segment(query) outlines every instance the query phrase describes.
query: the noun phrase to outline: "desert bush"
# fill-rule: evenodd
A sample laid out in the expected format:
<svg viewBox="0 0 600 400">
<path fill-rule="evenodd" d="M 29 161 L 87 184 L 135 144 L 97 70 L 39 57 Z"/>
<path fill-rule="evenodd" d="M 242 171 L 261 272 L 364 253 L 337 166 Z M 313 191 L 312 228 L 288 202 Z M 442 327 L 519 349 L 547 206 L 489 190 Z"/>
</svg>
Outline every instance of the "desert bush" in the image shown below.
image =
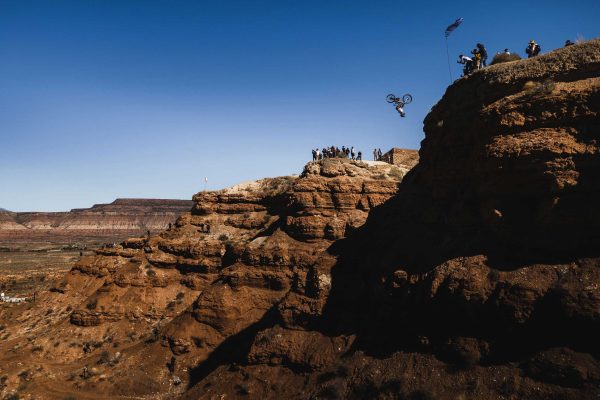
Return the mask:
<svg viewBox="0 0 600 400">
<path fill-rule="evenodd" d="M 107 350 L 103 350 L 105 351 L 102 351 L 99 359 L 97 363 L 100 364 L 108 364 L 111 358 L 111 354 Z"/>
<path fill-rule="evenodd" d="M 185 295 L 183 292 L 179 292 L 176 296 L 176 300 L 180 302 L 181 301 L 184 299 Z"/>
<path fill-rule="evenodd" d="M 31 352 L 42 352 L 43 350 L 43 346 L 39 345 L 37 345 L 32 347 Z"/>
<path fill-rule="evenodd" d="M 556 86 L 556 83 L 550 79 L 547 79 L 541 82 L 528 81 L 524 84 L 523 89 L 526 92 L 531 95 L 547 95 L 552 93 Z"/>
<path fill-rule="evenodd" d="M 98 301 L 97 299 L 94 299 L 90 301 L 86 306 L 87 309 L 92 310 L 96 309 Z"/>
<path fill-rule="evenodd" d="M 504 53 L 500 53 L 495 55 L 490 64 L 491 65 L 519 60 L 522 58 L 517 54 L 513 53 L 509 54 Z"/>
<path fill-rule="evenodd" d="M 18 394 L 19 393 L 12 393 L 3 398 L 5 399 L 3 400 L 19 400 L 20 398 Z"/>
<path fill-rule="evenodd" d="M 222 234 L 218 236 L 218 240 L 222 241 L 223 242 L 228 241 L 226 240 L 230 240 L 229 239 L 228 235 L 224 234 Z"/>
<path fill-rule="evenodd" d="M 32 375 L 30 371 L 28 370 L 24 370 L 18 374 L 18 376 L 21 380 L 28 381 L 31 379 L 31 375 Z"/>
<path fill-rule="evenodd" d="M 537 94 L 551 94 L 555 88 L 557 84 L 553 81 L 549 79 L 547 79 L 539 84 L 533 91 Z"/>
</svg>

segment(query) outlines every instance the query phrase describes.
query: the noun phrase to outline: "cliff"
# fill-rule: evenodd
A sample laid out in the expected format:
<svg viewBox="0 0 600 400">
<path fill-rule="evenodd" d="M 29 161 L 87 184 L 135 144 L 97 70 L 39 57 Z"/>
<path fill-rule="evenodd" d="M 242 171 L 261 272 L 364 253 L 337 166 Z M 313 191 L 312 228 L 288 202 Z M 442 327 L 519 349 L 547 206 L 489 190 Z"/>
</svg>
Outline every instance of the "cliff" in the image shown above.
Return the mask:
<svg viewBox="0 0 600 400">
<path fill-rule="evenodd" d="M 4 340 L 0 344 L 9 387 L 19 387 L 21 364 L 45 366 L 28 375 L 43 392 L 48 399 L 65 397 L 64 382 L 81 393 L 102 393 L 108 398 L 130 397 L 200 399 L 230 398 L 533 399 L 594 399 L 600 397 L 600 355 L 597 339 L 600 335 L 600 247 L 598 201 L 600 109 L 600 40 L 568 47 L 533 59 L 491 66 L 453 84 L 424 121 L 425 136 L 416 166 L 331 159 L 309 163 L 299 177 L 270 178 L 215 192 L 197 193 L 192 211 L 181 216 L 173 228 L 147 238 L 131 239 L 83 258 L 51 292 L 43 295 L 43 306 L 14 306 L 2 314 Z M 95 365 L 89 379 L 68 376 L 85 365 Z"/>
</svg>

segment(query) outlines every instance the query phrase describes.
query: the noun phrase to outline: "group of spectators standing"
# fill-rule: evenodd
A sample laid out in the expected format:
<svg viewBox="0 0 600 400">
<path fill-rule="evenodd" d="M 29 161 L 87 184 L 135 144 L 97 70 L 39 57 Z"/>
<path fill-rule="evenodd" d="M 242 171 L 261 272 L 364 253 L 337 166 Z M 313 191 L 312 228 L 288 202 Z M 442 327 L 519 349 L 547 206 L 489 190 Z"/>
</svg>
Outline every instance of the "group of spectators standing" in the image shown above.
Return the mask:
<svg viewBox="0 0 600 400">
<path fill-rule="evenodd" d="M 465 56 L 462 54 L 459 55 L 459 59 L 457 62 L 464 65 L 463 71 L 463 75 L 467 75 L 475 70 L 480 69 L 487 66 L 487 62 L 488 56 L 487 50 L 483 44 L 477 42 L 475 49 L 471 50 L 472 57 Z"/>
<path fill-rule="evenodd" d="M 464 65 L 463 71 L 463 75 L 467 75 L 471 73 L 475 70 L 477 70 L 487 66 L 488 55 L 487 50 L 483 44 L 477 42 L 475 49 L 471 50 L 472 57 L 470 57 L 460 54 L 457 62 Z M 525 51 L 529 59 L 540 54 L 541 50 L 541 46 L 532 39 L 525 50 Z M 576 44 L 570 40 L 565 41 L 565 47 L 566 47 Z M 502 53 L 496 53 L 501 54 L 510 55 L 511 53 L 507 47 Z"/>
<path fill-rule="evenodd" d="M 373 150 L 373 160 L 376 161 L 383 161 L 383 154 L 380 148 L 377 148 Z"/>
<path fill-rule="evenodd" d="M 355 151 L 354 146 L 350 147 L 342 146 L 341 150 L 340 148 L 335 146 L 325 147 L 322 149 L 313 149 L 312 152 L 313 161 L 320 160 L 324 158 L 349 158 L 353 160 L 362 160 L 362 151 Z"/>
</svg>

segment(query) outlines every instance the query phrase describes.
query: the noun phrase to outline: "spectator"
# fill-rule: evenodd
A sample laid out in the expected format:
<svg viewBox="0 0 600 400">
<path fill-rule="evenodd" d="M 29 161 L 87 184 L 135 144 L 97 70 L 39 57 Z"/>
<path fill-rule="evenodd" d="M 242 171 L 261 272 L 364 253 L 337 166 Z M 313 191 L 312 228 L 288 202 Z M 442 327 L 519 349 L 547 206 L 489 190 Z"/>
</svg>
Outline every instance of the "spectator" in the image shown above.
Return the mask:
<svg viewBox="0 0 600 400">
<path fill-rule="evenodd" d="M 525 50 L 528 56 L 528 58 L 531 58 L 536 56 L 540 53 L 541 49 L 540 45 L 538 44 L 533 40 L 531 40 L 528 46 Z"/>
<path fill-rule="evenodd" d="M 483 44 L 479 43 L 478 42 L 476 46 L 481 56 L 481 67 L 486 67 L 487 65 L 487 61 L 488 55 L 487 50 Z"/>
<path fill-rule="evenodd" d="M 459 63 L 464 65 L 463 70 L 463 76 L 466 76 L 470 74 L 473 70 L 475 65 L 473 59 L 469 57 L 465 56 L 461 54 L 460 56 L 459 54 L 459 61 L 456 61 Z"/>
</svg>

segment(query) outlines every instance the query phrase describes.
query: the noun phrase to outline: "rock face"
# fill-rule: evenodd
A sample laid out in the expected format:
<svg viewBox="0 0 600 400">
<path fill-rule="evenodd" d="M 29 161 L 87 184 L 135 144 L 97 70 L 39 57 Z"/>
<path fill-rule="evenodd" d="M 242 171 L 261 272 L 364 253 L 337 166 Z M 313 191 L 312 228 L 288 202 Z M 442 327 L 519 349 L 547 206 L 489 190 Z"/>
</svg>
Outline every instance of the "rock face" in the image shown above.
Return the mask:
<svg viewBox="0 0 600 400">
<path fill-rule="evenodd" d="M 266 179 L 217 192 L 197 193 L 191 212 L 180 217 L 172 229 L 147 238 L 131 239 L 81 260 L 44 301 L 60 304 L 43 329 L 28 325 L 29 342 L 7 341 L 0 343 L 0 353 L 8 348 L 22 355 L 43 344 L 43 358 L 62 357 L 69 366 L 98 362 L 105 379 L 94 377 L 77 385 L 79 391 L 102 391 L 107 397 L 136 396 L 193 399 L 237 398 L 526 399 L 597 399 L 600 395 L 600 266 L 599 205 L 600 41 L 590 41 L 531 59 L 491 66 L 454 83 L 427 117 L 419 164 L 399 168 L 390 164 L 331 159 L 308 164 L 301 176 Z M 102 364 L 104 351 L 113 351 L 104 339 L 128 344 L 119 348 L 119 373 Z M 59 369 L 41 378 L 46 397 L 64 396 L 64 388 L 52 390 L 52 382 L 67 371 Z M 56 337 L 77 337 L 84 341 L 84 355 Z M 23 325 L 42 315 L 34 310 L 20 317 Z M 22 325 L 6 325 L 7 334 L 15 334 Z"/>
<path fill-rule="evenodd" d="M 271 319 L 255 326 L 257 333 L 248 333 L 246 348 L 237 359 L 220 358 L 221 363 L 246 362 L 241 371 L 219 367 L 201 376 L 201 384 L 194 385 L 187 398 L 208 398 L 217 392 L 234 396 L 247 391 L 251 397 L 295 397 L 300 393 L 317 398 L 554 398 L 591 399 L 600 396 L 599 366 L 600 305 L 599 166 L 600 98 L 600 41 L 592 41 L 531 59 L 489 67 L 453 84 L 424 121 L 425 136 L 418 165 L 406 176 L 395 195 L 371 212 L 366 223 L 345 240 L 339 240 L 327 250 L 336 257 L 332 266 L 319 259 L 313 279 L 327 271 L 324 287 L 315 297 L 281 301 Z M 261 379 L 283 382 L 275 389 L 261 384 Z M 232 349 L 225 345 L 223 354 Z"/>
<path fill-rule="evenodd" d="M 144 233 L 148 230 L 163 230 L 180 215 L 190 210 L 194 203 L 187 200 L 149 199 L 118 199 L 109 204 L 98 204 L 86 209 L 74 209 L 68 212 L 18 212 L 0 211 L 0 240 L 7 241 L 21 241 L 36 240 L 48 237 L 88 237 L 92 236 L 105 237 L 117 235 L 131 235 Z"/>
<path fill-rule="evenodd" d="M 359 162 L 337 159 L 308 163 L 300 177 L 271 178 L 239 185 L 217 192 L 202 192 L 195 195 L 192 210 L 179 217 L 171 229 L 147 238 L 132 238 L 117 246 L 98 249 L 95 256 L 82 258 L 60 283 L 52 289 L 45 300 L 58 308 L 52 315 L 68 315 L 68 324 L 58 322 L 52 329 L 37 333 L 35 345 L 49 348 L 46 357 L 60 357 L 68 362 L 94 362 L 101 352 L 114 351 L 104 339 L 110 338 L 111 343 L 140 343 L 144 354 L 121 347 L 120 367 L 130 371 L 120 384 L 99 383 L 110 396 L 125 395 L 121 387 L 134 380 L 143 379 L 149 385 L 133 390 L 138 394 L 147 394 L 153 391 L 168 391 L 174 374 L 189 383 L 205 373 L 195 367 L 204 360 L 209 366 L 227 340 L 253 332 L 274 315 L 300 329 L 308 327 L 309 317 L 323 308 L 331 285 L 330 269 L 335 263 L 335 256 L 327 251 L 335 242 L 351 235 L 364 224 L 371 209 L 385 202 L 395 193 L 402 178 L 414 164 L 400 167 L 381 162 Z M 350 339 L 335 339 L 327 355 L 319 355 L 319 346 L 301 345 L 295 362 L 323 365 L 339 353 L 338 346 L 349 347 Z M 80 336 L 84 354 L 73 350 L 72 345 L 57 338 Z M 300 330 L 297 337 L 305 341 L 312 337 L 328 344 L 330 339 L 319 333 L 306 337 L 304 331 Z M 257 349 L 253 354 L 257 362 L 267 356 Z M 315 354 L 309 357 L 299 353 L 312 348 Z M 279 353 L 283 352 L 287 343 L 285 338 L 280 344 Z M 226 356 L 233 358 L 242 347 Z"/>
</svg>

